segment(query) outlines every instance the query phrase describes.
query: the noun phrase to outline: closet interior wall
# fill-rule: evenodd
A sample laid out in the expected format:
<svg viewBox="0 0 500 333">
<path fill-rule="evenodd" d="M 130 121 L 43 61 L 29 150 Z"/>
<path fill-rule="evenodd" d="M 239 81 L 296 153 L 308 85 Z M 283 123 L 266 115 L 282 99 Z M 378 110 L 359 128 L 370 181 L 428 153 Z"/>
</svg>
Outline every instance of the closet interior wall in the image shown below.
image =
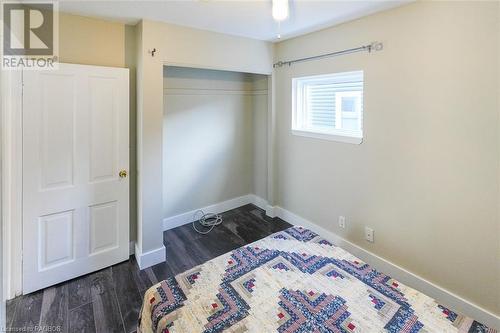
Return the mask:
<svg viewBox="0 0 500 333">
<path fill-rule="evenodd" d="M 268 104 L 268 77 L 263 75 L 182 67 L 164 66 L 163 183 L 164 218 L 168 218 L 187 212 L 249 194 L 254 194 L 267 200 L 267 126 Z"/>
</svg>

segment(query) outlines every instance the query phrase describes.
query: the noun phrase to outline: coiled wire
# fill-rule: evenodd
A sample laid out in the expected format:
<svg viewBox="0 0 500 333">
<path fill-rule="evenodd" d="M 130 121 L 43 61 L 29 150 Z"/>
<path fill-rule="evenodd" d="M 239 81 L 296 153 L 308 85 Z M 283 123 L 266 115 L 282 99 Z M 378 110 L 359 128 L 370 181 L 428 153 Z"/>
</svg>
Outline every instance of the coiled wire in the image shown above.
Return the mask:
<svg viewBox="0 0 500 333">
<path fill-rule="evenodd" d="M 194 230 L 199 233 L 202 234 L 207 234 L 212 231 L 214 227 L 222 223 L 222 216 L 218 214 L 210 213 L 206 213 L 202 210 L 198 210 L 194 213 L 193 217 L 193 221 L 192 225 Z M 199 230 L 196 226 L 197 222 L 198 223 L 202 226 L 209 229 L 203 230 Z"/>
</svg>

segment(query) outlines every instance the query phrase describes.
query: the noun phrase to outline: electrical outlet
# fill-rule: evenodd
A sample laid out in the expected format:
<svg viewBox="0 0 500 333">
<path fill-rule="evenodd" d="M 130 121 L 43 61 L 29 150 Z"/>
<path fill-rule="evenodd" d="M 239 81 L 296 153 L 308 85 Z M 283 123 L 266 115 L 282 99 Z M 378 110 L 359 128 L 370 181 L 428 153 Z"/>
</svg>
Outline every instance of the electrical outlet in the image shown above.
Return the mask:
<svg viewBox="0 0 500 333">
<path fill-rule="evenodd" d="M 366 227 L 365 228 L 365 239 L 369 242 L 374 242 L 374 230 L 372 228 Z"/>
<path fill-rule="evenodd" d="M 340 227 L 345 229 L 346 225 L 346 221 L 345 216 L 339 216 L 338 221 L 339 228 Z"/>
</svg>

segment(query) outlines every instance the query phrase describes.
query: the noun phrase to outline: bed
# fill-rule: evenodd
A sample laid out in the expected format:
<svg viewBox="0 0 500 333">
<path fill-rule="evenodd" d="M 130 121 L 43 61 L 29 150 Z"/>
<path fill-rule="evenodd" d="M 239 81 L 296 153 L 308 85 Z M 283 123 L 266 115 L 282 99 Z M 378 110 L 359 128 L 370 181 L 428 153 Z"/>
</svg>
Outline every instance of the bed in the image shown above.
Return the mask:
<svg viewBox="0 0 500 333">
<path fill-rule="evenodd" d="M 438 332 L 496 332 L 491 329 L 438 303 L 433 299 L 372 268 L 367 264 L 308 229 L 301 227 L 293 227 L 218 257 L 192 269 L 154 285 L 145 294 L 138 325 L 138 333 L 155 332 L 169 333 L 176 332 L 235 332 Z"/>
</svg>

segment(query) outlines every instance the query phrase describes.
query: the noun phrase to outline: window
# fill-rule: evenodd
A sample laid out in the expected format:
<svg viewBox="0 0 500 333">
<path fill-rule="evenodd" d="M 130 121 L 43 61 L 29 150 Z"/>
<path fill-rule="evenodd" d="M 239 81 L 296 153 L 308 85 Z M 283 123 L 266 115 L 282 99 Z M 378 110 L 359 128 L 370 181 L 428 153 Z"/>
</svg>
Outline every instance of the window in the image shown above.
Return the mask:
<svg viewBox="0 0 500 333">
<path fill-rule="evenodd" d="M 292 134 L 358 144 L 362 142 L 363 134 L 362 128 L 363 114 L 363 71 L 357 71 L 298 78 L 293 79 L 293 107 Z"/>
</svg>

